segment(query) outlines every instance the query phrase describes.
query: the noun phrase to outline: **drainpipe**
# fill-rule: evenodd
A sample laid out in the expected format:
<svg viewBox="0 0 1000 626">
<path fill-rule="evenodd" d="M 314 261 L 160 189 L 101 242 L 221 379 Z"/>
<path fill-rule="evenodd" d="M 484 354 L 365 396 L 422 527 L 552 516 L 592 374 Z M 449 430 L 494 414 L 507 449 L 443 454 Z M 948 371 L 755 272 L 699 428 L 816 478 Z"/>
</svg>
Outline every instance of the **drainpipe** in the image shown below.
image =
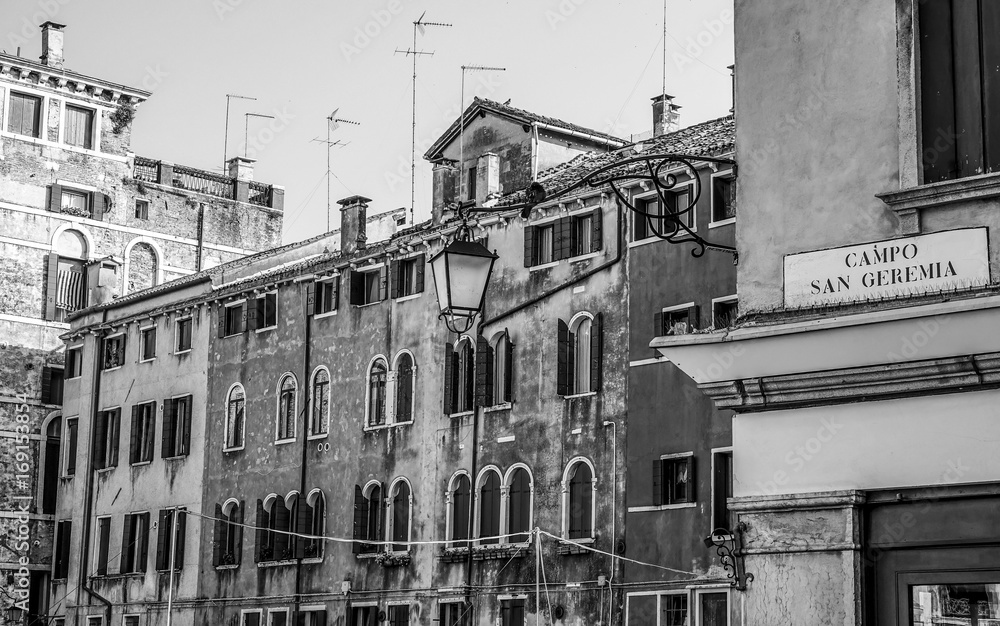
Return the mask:
<svg viewBox="0 0 1000 626">
<path fill-rule="evenodd" d="M 478 458 L 478 449 L 479 445 L 478 436 L 479 406 L 475 406 L 472 417 L 472 450 L 470 484 L 470 492 L 469 515 L 467 539 L 468 543 L 467 568 L 466 575 L 466 610 L 470 612 L 473 610 L 472 598 L 473 558 L 474 544 L 473 540 L 474 514 L 475 508 L 474 503 L 476 495 L 476 478 Z M 460 620 L 460 623 L 472 623 L 471 614 L 464 620 Z"/>
<path fill-rule="evenodd" d="M 89 586 L 87 574 L 89 563 L 90 530 L 91 522 L 94 475 L 93 463 L 96 443 L 92 427 L 90 431 L 89 444 L 88 463 L 86 468 L 85 495 L 81 549 L 80 568 L 78 574 L 80 581 L 79 588 L 100 602 L 105 605 L 105 624 L 110 626 L 112 615 L 112 603 L 94 590 Z M 102 378 L 100 337 L 98 337 L 94 360 L 94 379 L 91 398 L 92 406 L 91 412 L 92 416 L 91 427 L 96 423 L 99 415 L 101 379 Z M 102 324 L 107 321 L 107 308 L 102 312 Z M 77 606 L 81 605 L 81 594 L 77 592 Z"/>
<path fill-rule="evenodd" d="M 609 594 L 609 625 L 613 625 L 614 621 L 613 616 L 614 597 L 612 583 L 615 576 L 617 563 L 616 560 L 616 550 L 617 542 L 615 530 L 616 526 L 617 506 L 617 474 L 616 470 L 617 456 L 616 448 L 617 432 L 617 425 L 615 421 L 605 420 L 603 426 L 612 428 L 612 459 L 611 463 L 612 491 L 611 546 L 611 568 L 610 575 L 607 581 Z"/>
<path fill-rule="evenodd" d="M 196 271 L 200 272 L 203 268 L 204 242 L 204 226 L 205 202 L 199 202 L 199 208 L 197 226 L 197 248 Z"/>
</svg>

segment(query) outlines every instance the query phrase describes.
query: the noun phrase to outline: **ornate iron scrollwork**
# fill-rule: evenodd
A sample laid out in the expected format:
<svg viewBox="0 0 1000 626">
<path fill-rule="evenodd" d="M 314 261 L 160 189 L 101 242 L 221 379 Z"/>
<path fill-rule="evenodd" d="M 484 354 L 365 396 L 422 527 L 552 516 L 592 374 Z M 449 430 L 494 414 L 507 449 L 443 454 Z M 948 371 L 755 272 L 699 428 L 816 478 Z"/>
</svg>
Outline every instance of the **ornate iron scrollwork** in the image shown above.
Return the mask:
<svg viewBox="0 0 1000 626">
<path fill-rule="evenodd" d="M 744 559 L 745 555 L 743 548 L 743 536 L 747 528 L 746 522 L 739 522 L 733 531 L 721 528 L 715 530 L 704 541 L 706 547 L 710 548 L 714 547 L 731 582 L 731 586 L 741 591 L 745 591 L 748 583 L 754 579 L 754 575 L 746 572 Z"/>
</svg>

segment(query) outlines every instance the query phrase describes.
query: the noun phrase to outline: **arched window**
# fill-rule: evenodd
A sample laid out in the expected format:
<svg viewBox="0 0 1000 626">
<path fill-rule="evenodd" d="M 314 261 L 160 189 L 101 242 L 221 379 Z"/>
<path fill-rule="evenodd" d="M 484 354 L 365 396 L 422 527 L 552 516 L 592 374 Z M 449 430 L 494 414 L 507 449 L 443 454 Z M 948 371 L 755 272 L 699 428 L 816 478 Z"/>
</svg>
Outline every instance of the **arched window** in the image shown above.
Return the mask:
<svg viewBox="0 0 1000 626">
<path fill-rule="evenodd" d="M 314 372 L 313 376 L 311 400 L 309 428 L 308 437 L 319 437 L 327 435 L 329 426 L 330 398 L 330 378 L 329 373 L 325 367 L 319 367 Z"/>
<path fill-rule="evenodd" d="M 464 336 L 455 347 L 446 343 L 445 366 L 445 387 L 444 391 L 445 413 L 452 414 L 470 411 L 474 409 L 475 389 L 475 355 L 472 340 Z"/>
<path fill-rule="evenodd" d="M 583 393 L 591 391 L 590 378 L 591 342 L 592 321 L 588 318 L 581 318 L 572 331 L 574 336 L 574 369 L 572 374 L 575 393 Z"/>
<path fill-rule="evenodd" d="M 449 530 L 449 538 L 455 541 L 448 547 L 457 548 L 468 548 L 469 530 L 469 518 L 471 510 L 471 482 L 467 474 L 461 473 L 453 477 L 449 489 L 448 496 L 449 516 L 448 520 Z"/>
<path fill-rule="evenodd" d="M 85 272 L 84 265 L 88 259 L 89 247 L 86 237 L 81 232 L 74 230 L 64 230 L 53 243 L 53 252 L 48 255 L 48 284 L 56 287 L 54 297 L 46 298 L 46 319 L 63 322 L 68 314 L 85 306 L 87 300 L 86 295 Z M 118 267 L 112 261 L 110 267 Z"/>
<path fill-rule="evenodd" d="M 213 546 L 213 562 L 214 566 L 235 565 L 240 563 L 242 538 L 243 504 L 233 499 L 229 499 L 222 505 L 216 504 L 215 539 Z"/>
<path fill-rule="evenodd" d="M 245 419 L 245 394 L 243 386 L 238 383 L 232 386 L 227 397 L 226 429 L 225 450 L 243 449 L 244 445 Z"/>
<path fill-rule="evenodd" d="M 492 343 L 492 395 L 491 404 L 494 406 L 512 402 L 513 396 L 513 351 L 514 345 L 506 331 L 497 335 Z"/>
<path fill-rule="evenodd" d="M 379 546 L 368 542 L 382 540 L 383 517 L 382 484 L 374 481 L 362 487 L 356 485 L 355 492 L 353 547 L 353 553 L 371 553 L 379 550 Z"/>
<path fill-rule="evenodd" d="M 278 386 L 278 400 L 276 422 L 276 442 L 294 440 L 296 423 L 296 382 L 294 376 L 286 373 L 281 379 Z"/>
<path fill-rule="evenodd" d="M 126 293 L 130 293 L 154 286 L 158 283 L 158 260 L 156 250 L 149 244 L 145 242 L 140 242 L 131 247 L 128 257 L 128 275 L 126 279 Z"/>
<path fill-rule="evenodd" d="M 262 562 L 285 559 L 289 544 L 287 532 L 290 527 L 290 515 L 285 503 L 285 499 L 275 494 L 271 494 L 266 498 L 257 502 L 257 556 L 256 560 Z"/>
<path fill-rule="evenodd" d="M 573 540 L 590 539 L 594 538 L 594 509 L 595 503 L 594 494 L 596 483 L 592 466 L 585 459 L 575 459 L 568 464 L 563 486 L 564 496 L 564 537 Z"/>
<path fill-rule="evenodd" d="M 531 524 L 532 504 L 532 483 L 530 473 L 524 467 L 518 467 L 508 474 L 507 483 L 507 528 L 505 532 L 508 536 L 505 542 L 512 543 L 524 543 L 528 542 Z"/>
<path fill-rule="evenodd" d="M 557 393 L 564 396 L 577 395 L 599 391 L 602 383 L 603 355 L 603 314 L 592 315 L 588 313 L 579 313 L 567 324 L 562 320 L 558 320 L 557 377 Z"/>
<path fill-rule="evenodd" d="M 42 489 L 41 502 L 42 514 L 54 514 L 56 507 L 56 496 L 58 489 L 61 452 L 62 419 L 58 415 L 51 418 L 46 428 L 46 435 L 44 452 L 45 458 L 43 469 L 44 473 L 41 482 Z"/>
<path fill-rule="evenodd" d="M 386 400 L 387 368 L 385 360 L 377 357 L 372 363 L 369 369 L 368 380 L 368 397 L 366 421 L 366 425 L 370 427 L 384 425 L 386 421 Z"/>
<path fill-rule="evenodd" d="M 391 551 L 409 551 L 411 505 L 412 501 L 411 490 L 408 482 L 404 479 L 397 479 L 390 489 L 389 503 L 390 511 L 390 527 L 387 539 L 394 542 L 391 546 Z"/>
<path fill-rule="evenodd" d="M 414 376 L 414 367 L 412 355 L 404 351 L 397 357 L 395 373 L 395 422 L 408 422 L 413 420 Z"/>
<path fill-rule="evenodd" d="M 315 489 L 308 496 L 306 502 L 308 506 L 310 517 L 307 527 L 308 528 L 306 534 L 316 537 L 323 536 L 325 531 L 325 497 L 322 491 Z M 322 557 L 323 553 L 323 541 L 319 539 L 306 539 L 304 549 L 304 558 L 313 558 Z"/>
<path fill-rule="evenodd" d="M 486 469 L 480 476 L 477 498 L 478 518 L 478 536 L 480 544 L 494 544 L 499 542 L 501 511 L 501 475 L 494 469 Z"/>
</svg>

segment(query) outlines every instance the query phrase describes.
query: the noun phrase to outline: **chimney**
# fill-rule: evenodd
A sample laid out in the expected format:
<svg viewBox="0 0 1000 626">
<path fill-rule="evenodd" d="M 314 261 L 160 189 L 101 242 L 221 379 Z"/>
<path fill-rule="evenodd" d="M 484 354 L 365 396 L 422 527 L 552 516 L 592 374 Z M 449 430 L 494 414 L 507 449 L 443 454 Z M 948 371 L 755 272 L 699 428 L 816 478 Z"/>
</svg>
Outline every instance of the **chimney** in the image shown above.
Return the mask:
<svg viewBox="0 0 1000 626">
<path fill-rule="evenodd" d="M 665 94 L 652 98 L 653 118 L 653 137 L 673 132 L 679 129 L 679 112 L 680 106 L 673 104 L 673 96 Z"/>
<path fill-rule="evenodd" d="M 57 69 L 63 69 L 64 61 L 64 36 L 62 30 L 65 26 L 51 21 L 47 21 L 41 25 L 42 33 L 42 55 L 40 58 L 42 64 Z"/>
<path fill-rule="evenodd" d="M 432 215 L 432 224 L 437 225 L 442 223 L 449 205 L 456 202 L 456 196 L 458 176 L 458 171 L 455 166 L 456 161 L 444 158 L 433 162 L 433 182 Z"/>
<path fill-rule="evenodd" d="M 359 249 L 364 249 L 366 245 L 367 204 L 371 199 L 356 195 L 337 201 L 341 206 L 341 212 L 340 245 L 342 253 L 352 253 Z"/>
<path fill-rule="evenodd" d="M 229 177 L 234 178 L 239 181 L 252 182 L 253 178 L 255 159 L 248 158 L 240 156 L 236 156 L 227 161 Z"/>
<path fill-rule="evenodd" d="M 496 196 L 500 193 L 499 172 L 500 168 L 498 155 L 491 153 L 484 153 L 477 161 L 476 177 L 477 175 L 475 200 L 477 206 L 483 206 L 489 200 Z"/>
<path fill-rule="evenodd" d="M 735 65 L 731 65 L 726 68 L 729 69 L 731 73 L 731 96 L 732 106 L 729 112 L 735 115 L 735 87 L 736 89 L 735 80 L 736 80 L 735 73 Z"/>
</svg>

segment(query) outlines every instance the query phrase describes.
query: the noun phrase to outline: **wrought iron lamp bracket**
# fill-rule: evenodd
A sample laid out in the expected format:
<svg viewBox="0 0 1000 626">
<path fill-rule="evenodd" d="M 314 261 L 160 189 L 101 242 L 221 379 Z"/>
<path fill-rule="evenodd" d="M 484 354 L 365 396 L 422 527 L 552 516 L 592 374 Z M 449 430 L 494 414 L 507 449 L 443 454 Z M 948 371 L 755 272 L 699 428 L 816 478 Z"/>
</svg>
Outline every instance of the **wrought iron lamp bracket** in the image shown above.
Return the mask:
<svg viewBox="0 0 1000 626">
<path fill-rule="evenodd" d="M 714 547 L 727 574 L 727 578 L 731 580 L 731 586 L 740 591 L 746 591 L 748 583 L 754 580 L 754 575 L 745 571 L 745 552 L 743 546 L 743 538 L 748 526 L 745 522 L 739 522 L 732 531 L 722 528 L 714 530 L 704 541 L 706 546 L 710 548 Z"/>
</svg>

